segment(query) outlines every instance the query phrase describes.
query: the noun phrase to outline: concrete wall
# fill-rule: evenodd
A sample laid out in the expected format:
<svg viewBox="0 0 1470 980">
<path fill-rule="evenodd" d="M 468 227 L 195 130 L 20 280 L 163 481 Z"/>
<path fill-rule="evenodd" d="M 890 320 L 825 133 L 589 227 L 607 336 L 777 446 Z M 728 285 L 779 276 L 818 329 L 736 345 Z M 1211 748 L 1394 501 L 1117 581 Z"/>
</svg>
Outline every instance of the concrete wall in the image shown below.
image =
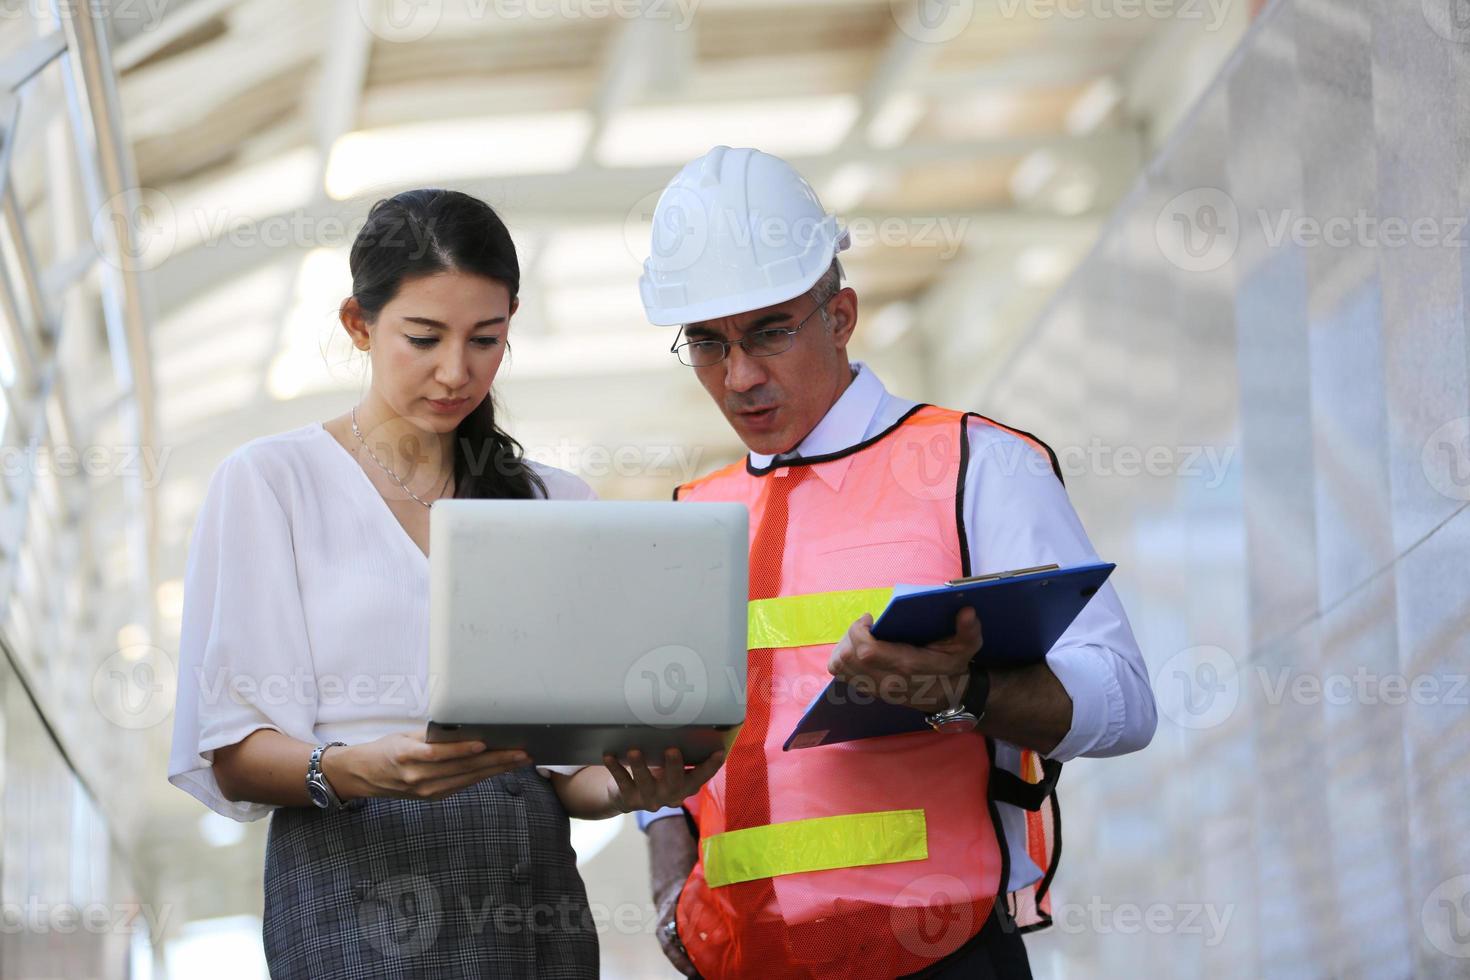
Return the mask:
<svg viewBox="0 0 1470 980">
<path fill-rule="evenodd" d="M 1113 216 L 1097 246 L 984 390 L 956 386 L 948 399 L 1040 434 L 1061 453 L 1071 493 L 1103 557 L 1119 563 L 1116 580 L 1154 676 L 1162 717 L 1153 746 L 1137 756 L 1069 764 L 1061 782 L 1066 850 L 1055 887 L 1059 925 L 1029 941 L 1038 976 L 1464 976 L 1470 964 L 1470 844 L 1463 830 L 1470 791 L 1470 344 L 1466 329 L 1470 128 L 1470 25 L 1453 20 L 1451 0 L 1283 0 L 1267 7 L 1227 66 Z"/>
</svg>

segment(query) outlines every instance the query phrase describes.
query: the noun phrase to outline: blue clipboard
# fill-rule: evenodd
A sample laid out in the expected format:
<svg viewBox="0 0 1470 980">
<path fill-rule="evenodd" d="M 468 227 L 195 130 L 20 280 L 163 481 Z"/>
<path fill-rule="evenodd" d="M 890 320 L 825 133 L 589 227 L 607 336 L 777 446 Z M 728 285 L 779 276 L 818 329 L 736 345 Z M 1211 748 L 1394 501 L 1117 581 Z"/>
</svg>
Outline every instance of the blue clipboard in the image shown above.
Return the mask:
<svg viewBox="0 0 1470 980">
<path fill-rule="evenodd" d="M 1116 567 L 1112 562 L 1061 568 L 1050 566 L 980 576 L 930 588 L 897 592 L 871 628 L 875 638 L 924 645 L 953 634 L 956 614 L 966 606 L 975 609 L 982 624 L 983 646 L 975 661 L 983 665 L 1018 666 L 1041 662 Z M 925 713 L 851 689 L 845 682 L 834 679 L 810 704 L 782 747 L 787 751 L 880 736 L 930 731 Z"/>
</svg>

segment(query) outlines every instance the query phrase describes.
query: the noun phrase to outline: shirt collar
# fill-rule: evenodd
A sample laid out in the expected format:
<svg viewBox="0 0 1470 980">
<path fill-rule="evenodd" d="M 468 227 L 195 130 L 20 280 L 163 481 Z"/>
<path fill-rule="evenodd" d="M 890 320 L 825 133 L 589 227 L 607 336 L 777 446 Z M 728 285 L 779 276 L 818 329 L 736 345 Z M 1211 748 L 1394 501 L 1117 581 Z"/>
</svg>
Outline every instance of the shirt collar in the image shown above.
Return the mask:
<svg viewBox="0 0 1470 980">
<path fill-rule="evenodd" d="M 852 363 L 856 375 L 844 392 L 814 428 L 793 451 L 777 456 L 749 453 L 750 467 L 763 469 L 788 457 L 798 456 L 806 459 L 844 451 L 863 441 L 887 394 L 886 388 L 878 377 L 862 361 Z M 837 490 L 848 467 L 845 458 L 838 466 L 822 467 L 818 471 L 832 488 Z"/>
</svg>

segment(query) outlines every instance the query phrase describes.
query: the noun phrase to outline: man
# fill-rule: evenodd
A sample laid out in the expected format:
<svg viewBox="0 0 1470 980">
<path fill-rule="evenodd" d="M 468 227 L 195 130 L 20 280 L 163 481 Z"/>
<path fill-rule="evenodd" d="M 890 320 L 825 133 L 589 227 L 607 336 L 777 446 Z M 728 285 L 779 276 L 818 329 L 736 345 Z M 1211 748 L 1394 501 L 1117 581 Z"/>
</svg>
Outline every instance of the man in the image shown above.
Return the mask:
<svg viewBox="0 0 1470 980">
<path fill-rule="evenodd" d="M 1041 665 L 1005 670 L 974 667 L 984 625 L 968 610 L 956 619 L 954 635 L 925 648 L 877 641 L 870 634 L 873 590 L 1046 564 L 1070 565 L 1098 560 L 1068 500 L 1052 452 L 1033 437 L 990 420 L 898 399 L 846 351 L 858 323 L 858 295 L 842 285 L 837 255 L 849 240 L 806 181 L 781 160 L 758 151 L 718 147 L 685 167 L 666 188 L 655 211 L 653 247 L 639 285 L 650 322 L 683 328 L 674 346 L 750 451 L 747 459 L 677 489 L 678 500 L 740 500 L 751 509 L 750 585 L 752 626 L 746 722 L 734 737 L 723 769 L 681 810 L 661 810 L 646 822 L 664 949 L 681 972 L 710 978 L 1029 977 L 1019 929 L 1049 923 L 1044 892 L 1055 869 L 1055 795 L 1048 797 L 1061 762 L 1079 755 L 1108 756 L 1139 750 L 1151 739 L 1157 717 L 1145 667 L 1114 589 L 1101 589 Z M 832 676 L 928 715 L 938 731 L 786 751 L 781 747 L 809 700 Z"/>
</svg>

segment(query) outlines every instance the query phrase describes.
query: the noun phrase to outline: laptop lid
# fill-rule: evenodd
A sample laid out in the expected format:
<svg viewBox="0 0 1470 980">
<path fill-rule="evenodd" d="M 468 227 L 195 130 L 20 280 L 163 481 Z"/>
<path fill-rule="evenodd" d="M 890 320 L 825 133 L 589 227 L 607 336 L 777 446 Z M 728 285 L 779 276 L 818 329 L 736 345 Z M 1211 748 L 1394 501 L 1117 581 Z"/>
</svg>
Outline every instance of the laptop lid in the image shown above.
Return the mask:
<svg viewBox="0 0 1470 980">
<path fill-rule="evenodd" d="M 430 510 L 430 718 L 439 723 L 711 725 L 741 722 L 746 677 L 748 513 L 742 504 L 651 502 L 440 499 Z"/>
</svg>

